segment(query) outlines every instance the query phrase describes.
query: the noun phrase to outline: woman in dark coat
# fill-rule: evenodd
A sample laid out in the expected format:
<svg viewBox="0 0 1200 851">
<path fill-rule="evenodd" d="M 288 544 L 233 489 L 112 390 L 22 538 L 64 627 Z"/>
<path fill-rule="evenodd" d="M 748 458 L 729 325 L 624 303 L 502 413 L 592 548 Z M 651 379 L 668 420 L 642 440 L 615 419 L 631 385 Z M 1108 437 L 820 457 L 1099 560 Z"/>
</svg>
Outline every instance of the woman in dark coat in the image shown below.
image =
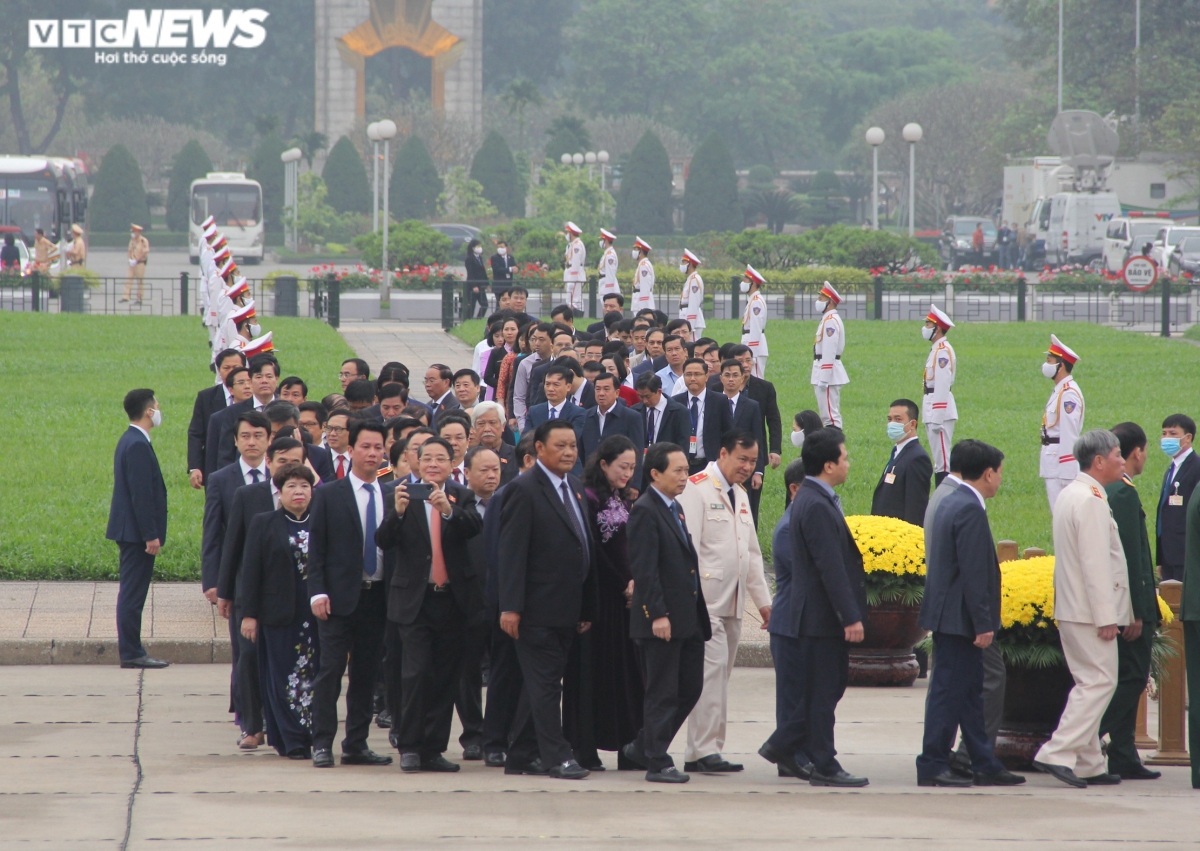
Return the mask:
<svg viewBox="0 0 1200 851">
<path fill-rule="evenodd" d="M 316 477 L 307 466 L 291 463 L 276 473 L 272 480 L 279 493 L 281 507 L 275 511 L 256 515 L 250 524 L 237 595 L 243 616 L 242 634 L 257 645 L 267 739 L 280 755 L 295 759 L 311 759 L 311 704 L 314 684 L 319 665 L 319 648 L 316 618 L 312 615 L 307 588 L 307 567 L 309 540 L 309 507 Z"/>
<path fill-rule="evenodd" d="M 478 316 L 486 316 L 488 308 L 487 291 L 489 280 L 486 266 L 483 257 L 483 249 L 479 239 L 473 239 L 468 243 L 465 259 L 466 277 L 468 292 L 468 306 L 471 311 L 472 318 L 476 317 L 475 306 L 479 305 L 480 309 Z"/>
<path fill-rule="evenodd" d="M 636 469 L 636 448 L 626 436 L 616 435 L 603 440 L 587 462 L 584 475 L 585 493 L 588 503 L 588 518 L 596 548 L 598 583 L 597 613 L 591 629 L 575 642 L 564 680 L 564 732 L 582 766 L 593 768 L 602 767 L 597 750 L 615 751 L 635 738 L 642 725 L 644 689 L 635 645 L 629 634 L 629 608 L 633 587 L 628 555 L 627 526 L 630 505 L 628 485 Z"/>
</svg>

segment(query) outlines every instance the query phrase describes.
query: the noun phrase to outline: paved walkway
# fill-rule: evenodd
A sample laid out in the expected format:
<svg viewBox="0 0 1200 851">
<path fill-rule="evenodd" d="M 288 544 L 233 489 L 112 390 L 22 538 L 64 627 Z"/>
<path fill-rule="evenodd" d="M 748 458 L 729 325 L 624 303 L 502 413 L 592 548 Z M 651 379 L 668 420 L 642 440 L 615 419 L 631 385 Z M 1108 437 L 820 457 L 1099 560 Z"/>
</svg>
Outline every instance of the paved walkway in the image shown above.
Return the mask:
<svg viewBox="0 0 1200 851">
<path fill-rule="evenodd" d="M 731 682 L 727 756 L 747 767 L 735 776 L 697 776 L 680 788 L 645 783 L 642 773 L 616 771 L 612 753 L 603 755 L 610 770 L 576 782 L 509 776 L 475 761 L 453 775 L 402 774 L 396 766 L 313 769 L 310 763 L 281 759 L 268 749 L 239 753 L 228 715 L 228 669 L 210 666 L 183 666 L 143 673 L 110 667 L 28 667 L 7 669 L 0 691 L 0 735 L 6 757 L 0 781 L 0 816 L 4 847 L 155 849 L 379 848 L 524 849 L 537 846 L 578 849 L 715 849 L 746 845 L 762 849 L 809 847 L 828 849 L 1093 848 L 1119 843 L 1158 848 L 1196 848 L 1200 832 L 1187 768 L 1167 768 L 1161 780 L 1077 791 L 1036 773 L 1023 788 L 946 790 L 917 788 L 913 760 L 920 747 L 924 689 L 850 689 L 838 709 L 838 755 L 847 769 L 870 777 L 870 787 L 854 791 L 823 790 L 783 777 L 754 753 L 774 726 L 774 681 L 770 671 L 738 669 Z M 384 732 L 372 727 L 369 744 L 387 751 Z M 446 757 L 459 762 L 456 726 Z M 680 762 L 684 742 L 680 736 L 671 751 Z"/>
<path fill-rule="evenodd" d="M 437 323 L 370 321 L 343 321 L 339 329 L 343 337 L 355 352 L 370 364 L 373 375 L 385 362 L 395 360 L 405 364 L 414 372 L 413 393 L 421 397 L 420 379 L 424 370 L 431 363 L 444 363 L 453 370 L 471 367 L 472 349 L 455 336 L 442 330 Z M 419 369 L 421 375 L 414 374 Z"/>
</svg>

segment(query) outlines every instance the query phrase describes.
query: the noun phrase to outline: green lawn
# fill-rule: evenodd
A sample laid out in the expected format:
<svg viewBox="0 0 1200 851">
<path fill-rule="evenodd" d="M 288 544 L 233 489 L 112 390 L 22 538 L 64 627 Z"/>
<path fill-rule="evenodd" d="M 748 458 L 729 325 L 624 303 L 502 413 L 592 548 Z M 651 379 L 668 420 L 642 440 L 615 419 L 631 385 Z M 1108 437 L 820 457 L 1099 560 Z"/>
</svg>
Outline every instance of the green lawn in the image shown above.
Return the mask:
<svg viewBox="0 0 1200 851">
<path fill-rule="evenodd" d="M 1081 323 L 986 323 L 958 326 L 950 335 L 960 362 L 955 392 L 960 416 L 955 438 L 973 437 L 994 444 L 1006 453 L 1004 484 L 989 509 L 995 539 L 1013 539 L 1021 546 L 1052 547 L 1050 517 L 1038 469 L 1040 422 L 1052 385 L 1039 371 L 1052 331 L 1082 356 L 1075 373 L 1086 400 L 1085 427 L 1108 427 L 1127 420 L 1139 422 L 1151 437 L 1150 460 L 1139 483 L 1153 533 L 1154 510 L 1168 459 L 1157 449 L 1158 429 L 1164 416 L 1178 411 L 1200 416 L 1200 348 L 1178 339 L 1167 340 Z M 888 403 L 903 396 L 920 402 L 922 369 L 928 350 L 917 323 L 847 321 L 848 344 L 844 358 L 852 382 L 843 390 L 842 401 L 851 465 L 850 479 L 840 490 L 848 514 L 869 513 L 872 494 L 892 446 L 883 432 Z M 778 320 L 768 326 L 771 354 L 766 377 L 776 384 L 786 431 L 794 414 L 804 408 L 816 409 L 810 378 L 813 323 Z M 768 473 L 759 532 L 764 548 L 769 547 L 770 533 L 783 508 L 782 472 Z M 723 342 L 738 338 L 739 322 L 710 321 L 705 334 Z M 482 331 L 481 321 L 463 326 L 461 336 L 474 345 Z M 785 465 L 799 454 L 785 437 L 783 457 Z"/>
<path fill-rule="evenodd" d="M 124 394 L 134 387 L 153 387 L 163 410 L 164 426 L 154 432 L 154 442 L 168 488 L 169 522 L 167 541 L 157 561 L 157 579 L 198 579 L 203 492 L 190 489 L 186 474 L 186 433 L 196 392 L 212 383 L 206 334 L 196 317 L 117 317 L 0 313 L 0 382 L 8 402 L 0 412 L 0 431 L 6 435 L 8 463 L 0 467 L 0 578 L 116 579 L 117 547 L 104 539 L 112 487 L 112 461 L 115 444 L 128 424 L 121 407 Z M 284 376 L 299 375 L 309 383 L 311 399 L 338 390 L 338 365 L 351 351 L 332 327 L 312 320 L 271 318 L 265 323 L 273 331 Z"/>
</svg>

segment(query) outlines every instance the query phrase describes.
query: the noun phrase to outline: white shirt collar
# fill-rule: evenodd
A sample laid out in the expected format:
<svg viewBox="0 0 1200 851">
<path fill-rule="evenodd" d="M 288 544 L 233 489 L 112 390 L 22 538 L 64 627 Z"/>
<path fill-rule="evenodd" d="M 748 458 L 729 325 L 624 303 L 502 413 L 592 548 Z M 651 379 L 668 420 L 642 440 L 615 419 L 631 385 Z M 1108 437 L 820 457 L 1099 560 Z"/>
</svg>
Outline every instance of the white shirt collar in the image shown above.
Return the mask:
<svg viewBox="0 0 1200 851">
<path fill-rule="evenodd" d="M 651 485 L 651 488 L 658 496 L 667 506 L 669 508 L 671 508 L 675 500 L 665 495 L 660 491 L 655 486 Z"/>
<path fill-rule="evenodd" d="M 897 458 L 905 447 L 917 439 L 916 435 L 901 441 L 895 445 Z"/>
<path fill-rule="evenodd" d="M 353 487 L 356 492 L 361 489 L 365 485 L 370 485 L 372 488 L 379 489 L 378 481 L 368 482 L 360 478 L 351 470 L 347 472 L 347 477 L 351 479 L 353 484 Z"/>
<path fill-rule="evenodd" d="M 961 480 L 959 487 L 967 489 L 976 496 L 981 506 L 986 512 L 986 503 L 982 494 L 974 487 L 964 480 Z"/>
<path fill-rule="evenodd" d="M 1177 456 L 1173 460 L 1174 467 L 1177 474 L 1182 465 L 1192 453 L 1193 449 L 1190 447 L 1183 451 Z"/>
<path fill-rule="evenodd" d="M 149 441 L 150 439 L 150 435 L 148 431 L 140 426 L 134 423 L 130 423 L 131 427 L 136 429 L 142 433 Z"/>
<path fill-rule="evenodd" d="M 550 470 L 539 459 L 536 463 L 549 478 L 556 492 L 560 489 L 561 484 L 565 481 L 564 477 L 559 476 Z"/>
<path fill-rule="evenodd" d="M 661 392 L 660 395 L 659 402 L 655 405 L 653 409 L 661 413 L 661 412 L 665 411 L 669 403 L 669 399 L 666 392 Z"/>
<path fill-rule="evenodd" d="M 265 479 L 267 476 L 267 467 L 265 459 L 256 467 L 252 468 L 242 457 L 239 457 L 238 462 L 240 466 L 243 480 L 249 475 L 251 469 L 257 469 Z"/>
</svg>

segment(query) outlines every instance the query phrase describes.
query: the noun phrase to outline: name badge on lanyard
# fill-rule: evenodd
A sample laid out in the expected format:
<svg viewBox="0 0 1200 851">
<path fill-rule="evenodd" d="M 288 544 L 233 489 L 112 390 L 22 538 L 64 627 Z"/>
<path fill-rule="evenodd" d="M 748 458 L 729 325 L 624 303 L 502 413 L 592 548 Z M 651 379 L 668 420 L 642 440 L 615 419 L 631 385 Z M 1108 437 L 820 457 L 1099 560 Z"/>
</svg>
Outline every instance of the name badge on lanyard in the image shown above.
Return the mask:
<svg viewBox="0 0 1200 851">
<path fill-rule="evenodd" d="M 1178 494 L 1179 482 L 1174 482 L 1174 488 L 1176 492 L 1168 497 L 1168 505 L 1176 507 L 1184 505 L 1183 495 Z"/>
<path fill-rule="evenodd" d="M 895 483 L 896 477 L 895 472 L 887 472 L 884 477 L 884 483 L 890 485 Z"/>
<path fill-rule="evenodd" d="M 696 435 L 692 435 L 689 440 L 689 454 L 694 455 L 697 453 L 698 443 Z"/>
</svg>

